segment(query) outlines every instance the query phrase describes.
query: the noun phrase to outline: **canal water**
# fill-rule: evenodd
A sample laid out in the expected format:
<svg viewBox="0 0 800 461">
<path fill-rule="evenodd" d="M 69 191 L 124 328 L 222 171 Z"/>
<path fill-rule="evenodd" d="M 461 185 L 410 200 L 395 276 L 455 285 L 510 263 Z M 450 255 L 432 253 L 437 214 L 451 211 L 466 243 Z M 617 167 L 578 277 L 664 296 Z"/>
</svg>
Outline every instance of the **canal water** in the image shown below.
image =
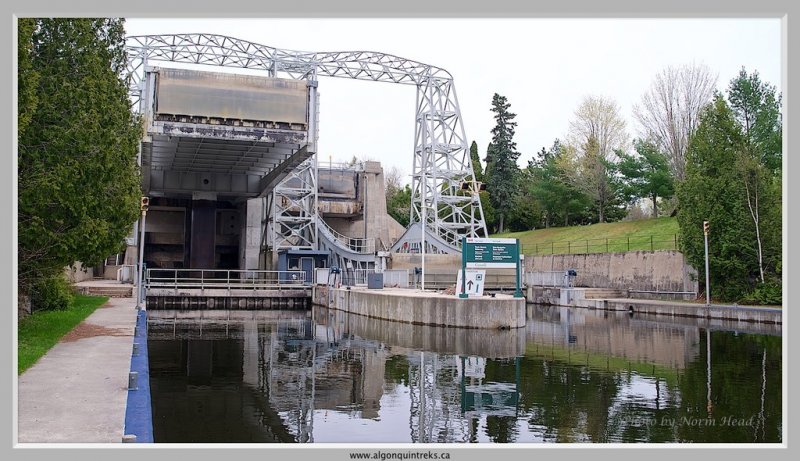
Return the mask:
<svg viewBox="0 0 800 461">
<path fill-rule="evenodd" d="M 418 326 L 378 320 L 317 307 L 311 312 L 149 311 L 148 336 L 154 436 L 156 442 L 207 442 L 396 443 L 676 442 L 727 443 L 782 442 L 782 363 L 780 326 L 658 317 L 600 311 L 528 305 L 527 327 L 504 332 Z"/>
</svg>

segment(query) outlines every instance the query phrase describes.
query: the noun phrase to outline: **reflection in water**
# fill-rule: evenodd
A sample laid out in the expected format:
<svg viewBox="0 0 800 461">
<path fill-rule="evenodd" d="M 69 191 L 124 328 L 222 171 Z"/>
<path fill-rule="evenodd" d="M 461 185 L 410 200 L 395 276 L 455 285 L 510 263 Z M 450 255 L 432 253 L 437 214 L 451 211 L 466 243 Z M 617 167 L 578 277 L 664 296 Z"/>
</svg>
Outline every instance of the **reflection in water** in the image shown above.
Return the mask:
<svg viewBox="0 0 800 461">
<path fill-rule="evenodd" d="M 378 320 L 317 307 L 313 312 L 198 312 L 195 318 L 179 312 L 151 312 L 148 326 L 155 441 L 160 442 L 496 442 L 781 442 L 781 327 L 713 324 L 589 310 L 537 306 L 529 307 L 527 327 L 506 332 L 417 326 Z"/>
</svg>

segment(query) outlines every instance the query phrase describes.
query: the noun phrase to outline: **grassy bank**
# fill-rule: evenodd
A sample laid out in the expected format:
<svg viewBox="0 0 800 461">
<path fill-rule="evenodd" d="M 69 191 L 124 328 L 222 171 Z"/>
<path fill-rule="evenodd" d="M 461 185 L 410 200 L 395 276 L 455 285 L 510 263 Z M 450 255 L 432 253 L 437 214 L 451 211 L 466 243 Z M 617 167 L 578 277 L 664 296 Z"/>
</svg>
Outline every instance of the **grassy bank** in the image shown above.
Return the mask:
<svg viewBox="0 0 800 461">
<path fill-rule="evenodd" d="M 558 227 L 519 232 L 496 234 L 491 237 L 519 238 L 525 254 L 548 254 L 591 253 L 647 250 L 676 249 L 678 230 L 677 218 L 669 217 L 567 227 Z"/>
<path fill-rule="evenodd" d="M 108 301 L 108 297 L 96 296 L 77 295 L 69 309 L 58 311 L 47 311 L 37 312 L 24 319 L 20 320 L 18 326 L 18 374 L 22 373 L 31 366 L 58 342 L 64 335 L 70 331 L 99 307 Z"/>
<path fill-rule="evenodd" d="M 678 383 L 678 370 L 669 366 L 647 362 L 636 361 L 625 357 L 618 357 L 597 352 L 593 352 L 567 346 L 538 344 L 534 342 L 526 345 L 526 355 L 553 360 L 572 365 L 583 365 L 591 369 L 601 371 L 628 372 L 634 372 L 642 376 L 647 376 L 662 379 L 672 387 L 676 387 Z"/>
</svg>

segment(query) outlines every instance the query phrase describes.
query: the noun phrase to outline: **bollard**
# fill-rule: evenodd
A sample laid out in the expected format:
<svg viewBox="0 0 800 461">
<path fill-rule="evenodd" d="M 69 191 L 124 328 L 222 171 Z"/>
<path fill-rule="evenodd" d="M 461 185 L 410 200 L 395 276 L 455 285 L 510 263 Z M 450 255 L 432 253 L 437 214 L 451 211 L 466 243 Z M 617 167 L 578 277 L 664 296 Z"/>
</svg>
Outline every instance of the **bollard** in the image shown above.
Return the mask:
<svg viewBox="0 0 800 461">
<path fill-rule="evenodd" d="M 136 443 L 137 439 L 136 435 L 132 434 L 124 434 L 122 438 L 122 443 Z"/>
<path fill-rule="evenodd" d="M 128 389 L 131 390 L 138 390 L 138 372 L 130 372 L 129 375 L 129 380 Z"/>
<path fill-rule="evenodd" d="M 138 356 L 139 354 L 139 343 L 133 343 L 133 347 L 132 356 Z"/>
</svg>

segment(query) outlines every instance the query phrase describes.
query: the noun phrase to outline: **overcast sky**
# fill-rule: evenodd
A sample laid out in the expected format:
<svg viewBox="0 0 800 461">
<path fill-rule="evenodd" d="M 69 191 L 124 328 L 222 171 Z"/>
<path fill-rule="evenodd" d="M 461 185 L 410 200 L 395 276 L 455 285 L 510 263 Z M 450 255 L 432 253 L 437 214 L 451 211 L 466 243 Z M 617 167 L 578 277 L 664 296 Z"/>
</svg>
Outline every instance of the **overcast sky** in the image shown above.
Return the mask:
<svg viewBox="0 0 800 461">
<path fill-rule="evenodd" d="M 639 130 L 631 111 L 657 74 L 664 67 L 703 62 L 718 75 L 717 88 L 724 91 L 743 65 L 749 72 L 757 70 L 763 80 L 781 88 L 781 24 L 779 19 L 453 19 L 315 19 L 218 19 L 126 19 L 127 35 L 213 32 L 269 46 L 299 51 L 379 51 L 445 68 L 452 74 L 468 139 L 476 141 L 483 159 L 494 122 L 490 108 L 494 92 L 507 97 L 518 123 L 515 138 L 523 167 L 536 151 L 565 136 L 574 111 L 586 95 L 599 95 L 616 101 L 626 119 L 628 135 L 636 136 Z M 409 85 L 320 77 L 320 161 L 348 161 L 352 156 L 381 161 L 385 168 L 399 167 L 408 183 L 412 167 L 416 89 Z"/>
</svg>

